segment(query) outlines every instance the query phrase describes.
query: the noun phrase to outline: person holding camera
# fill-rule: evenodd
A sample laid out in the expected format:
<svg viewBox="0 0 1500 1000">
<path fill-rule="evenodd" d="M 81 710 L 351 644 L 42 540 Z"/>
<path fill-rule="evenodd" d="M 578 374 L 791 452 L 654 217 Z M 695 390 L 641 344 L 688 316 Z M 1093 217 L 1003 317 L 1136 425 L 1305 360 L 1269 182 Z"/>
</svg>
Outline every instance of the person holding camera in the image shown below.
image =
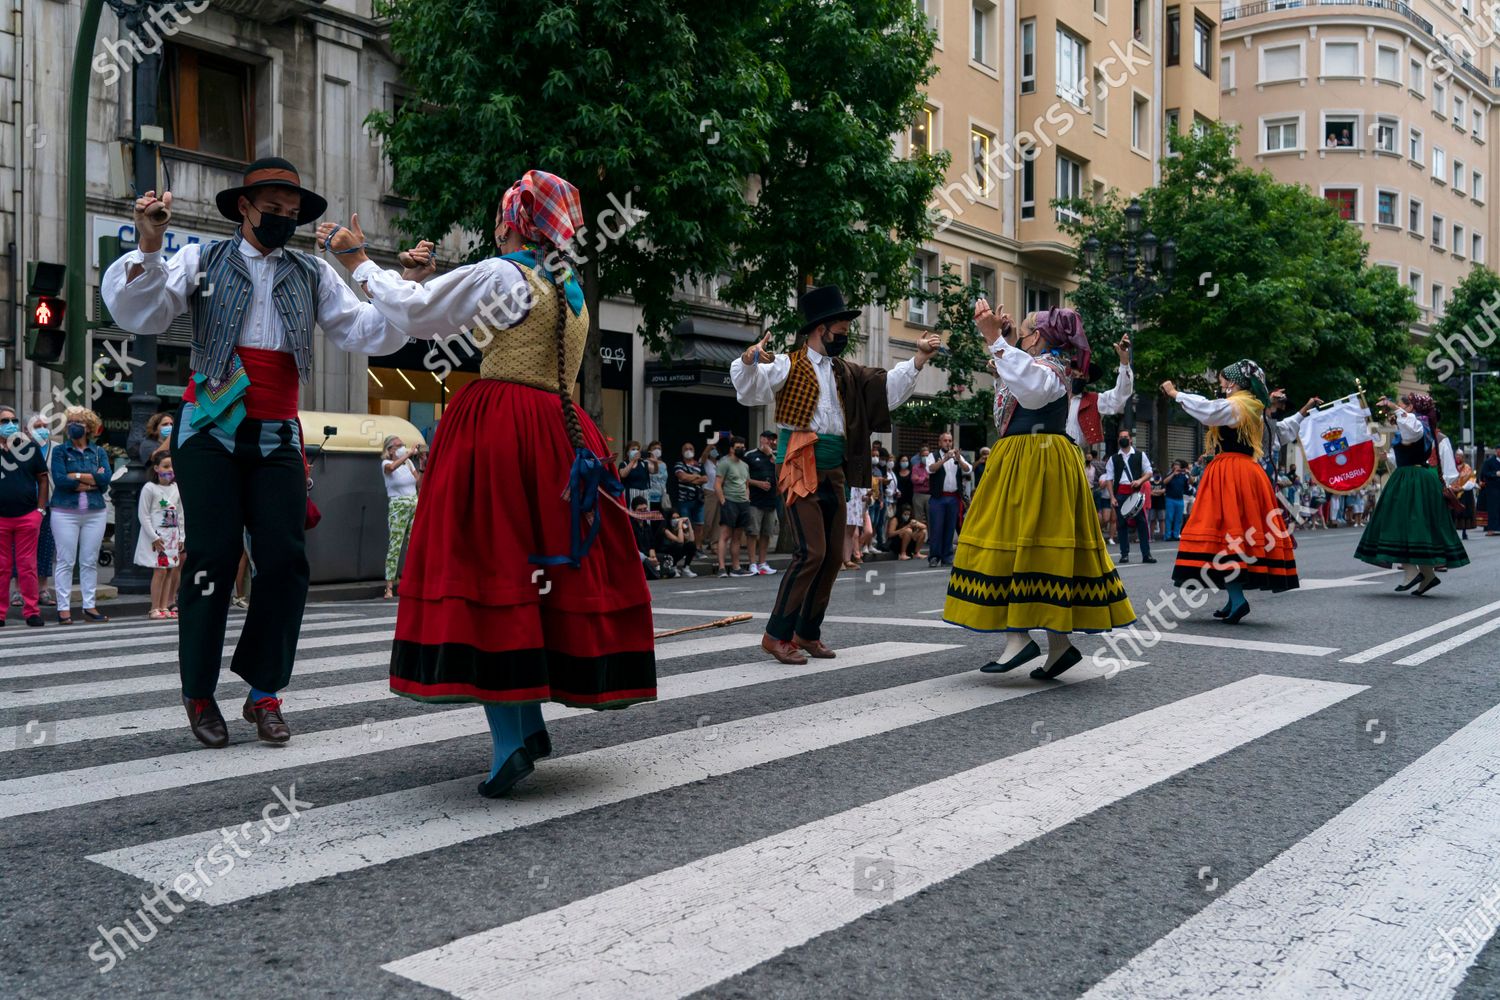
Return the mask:
<svg viewBox="0 0 1500 1000">
<path fill-rule="evenodd" d="M 691 569 L 691 561 L 697 556 L 696 533 L 691 519 L 684 515 L 678 514 L 670 517 L 666 523 L 661 537 L 657 543 L 657 552 L 676 568 L 677 573 L 688 578 L 695 578 L 698 574 Z"/>
<path fill-rule="evenodd" d="M 954 445 L 952 434 L 945 431 L 939 438 L 937 449 L 927 460 L 931 530 L 928 565 L 932 567 L 951 565 L 954 553 L 954 538 L 958 523 L 959 497 L 963 478 L 972 474 L 972 466 Z"/>
</svg>

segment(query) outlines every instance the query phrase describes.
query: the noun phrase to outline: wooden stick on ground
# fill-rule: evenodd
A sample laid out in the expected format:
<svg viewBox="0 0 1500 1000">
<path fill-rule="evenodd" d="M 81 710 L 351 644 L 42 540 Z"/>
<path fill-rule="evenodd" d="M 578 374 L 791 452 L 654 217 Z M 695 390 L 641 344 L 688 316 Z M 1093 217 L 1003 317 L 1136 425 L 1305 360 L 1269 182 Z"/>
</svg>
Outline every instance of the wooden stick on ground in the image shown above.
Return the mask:
<svg viewBox="0 0 1500 1000">
<path fill-rule="evenodd" d="M 654 638 L 659 639 L 687 633 L 739 624 L 752 619 L 753 615 L 749 613 L 742 613 L 709 622 L 655 633 Z"/>
</svg>

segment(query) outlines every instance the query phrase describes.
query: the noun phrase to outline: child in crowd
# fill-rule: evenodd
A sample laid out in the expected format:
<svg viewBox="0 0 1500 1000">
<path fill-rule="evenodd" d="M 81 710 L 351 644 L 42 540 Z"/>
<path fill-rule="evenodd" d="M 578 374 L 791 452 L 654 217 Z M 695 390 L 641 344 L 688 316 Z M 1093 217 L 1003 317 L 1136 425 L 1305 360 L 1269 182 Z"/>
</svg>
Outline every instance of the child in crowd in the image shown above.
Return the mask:
<svg viewBox="0 0 1500 1000">
<path fill-rule="evenodd" d="M 151 590 L 152 606 L 148 616 L 152 620 L 174 619 L 178 616 L 172 608 L 177 591 L 185 545 L 185 529 L 178 487 L 175 483 L 171 454 L 163 450 L 153 455 L 148 482 L 142 488 L 138 509 L 140 528 L 135 555 L 136 564 L 154 570 Z"/>
</svg>

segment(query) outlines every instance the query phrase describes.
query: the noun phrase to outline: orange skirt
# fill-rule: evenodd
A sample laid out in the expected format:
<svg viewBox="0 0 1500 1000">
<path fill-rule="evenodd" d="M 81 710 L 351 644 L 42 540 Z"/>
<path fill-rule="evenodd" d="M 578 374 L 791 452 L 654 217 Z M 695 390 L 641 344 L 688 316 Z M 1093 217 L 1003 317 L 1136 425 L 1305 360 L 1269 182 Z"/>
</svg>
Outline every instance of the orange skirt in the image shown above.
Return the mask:
<svg viewBox="0 0 1500 1000">
<path fill-rule="evenodd" d="M 1174 583 L 1181 585 L 1193 579 L 1221 590 L 1230 583 L 1244 588 L 1279 592 L 1298 588 L 1293 542 L 1266 472 L 1250 456 L 1235 452 L 1220 452 L 1209 463 L 1199 483 L 1197 497 L 1182 532 L 1173 574 Z"/>
</svg>

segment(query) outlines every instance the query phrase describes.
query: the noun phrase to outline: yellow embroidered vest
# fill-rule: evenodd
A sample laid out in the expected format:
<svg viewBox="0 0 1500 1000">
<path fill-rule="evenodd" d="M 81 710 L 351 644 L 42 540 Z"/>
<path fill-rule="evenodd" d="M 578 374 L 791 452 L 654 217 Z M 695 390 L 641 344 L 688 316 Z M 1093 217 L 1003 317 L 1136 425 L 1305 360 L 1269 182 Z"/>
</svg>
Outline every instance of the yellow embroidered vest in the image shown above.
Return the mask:
<svg viewBox="0 0 1500 1000">
<path fill-rule="evenodd" d="M 480 377 L 518 383 L 554 392 L 558 391 L 556 334 L 558 309 L 568 310 L 563 333 L 566 352 L 567 387 L 570 391 L 577 378 L 585 348 L 589 325 L 587 306 L 576 316 L 571 313 L 560 290 L 535 269 L 517 264 L 529 284 L 532 308 L 520 323 L 503 330 L 476 327 L 473 335 L 482 346 Z"/>
<path fill-rule="evenodd" d="M 775 418 L 778 423 L 794 428 L 809 429 L 819 400 L 820 387 L 813 364 L 807 357 L 808 349 L 804 346 L 790 353 L 791 364 L 787 379 L 775 395 Z"/>
</svg>

